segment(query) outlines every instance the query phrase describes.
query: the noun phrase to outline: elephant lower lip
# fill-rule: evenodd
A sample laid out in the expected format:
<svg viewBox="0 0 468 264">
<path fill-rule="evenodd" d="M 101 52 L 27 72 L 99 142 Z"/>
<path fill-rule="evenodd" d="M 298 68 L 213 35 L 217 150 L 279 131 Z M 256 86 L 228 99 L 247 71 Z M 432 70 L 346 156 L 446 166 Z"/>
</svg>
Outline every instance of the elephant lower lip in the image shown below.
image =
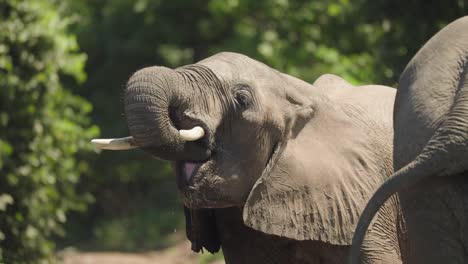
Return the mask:
<svg viewBox="0 0 468 264">
<path fill-rule="evenodd" d="M 183 161 L 178 163 L 178 168 L 179 173 L 181 180 L 182 178 L 185 183 L 188 183 L 191 179 L 197 172 L 203 163 L 203 162 Z"/>
</svg>

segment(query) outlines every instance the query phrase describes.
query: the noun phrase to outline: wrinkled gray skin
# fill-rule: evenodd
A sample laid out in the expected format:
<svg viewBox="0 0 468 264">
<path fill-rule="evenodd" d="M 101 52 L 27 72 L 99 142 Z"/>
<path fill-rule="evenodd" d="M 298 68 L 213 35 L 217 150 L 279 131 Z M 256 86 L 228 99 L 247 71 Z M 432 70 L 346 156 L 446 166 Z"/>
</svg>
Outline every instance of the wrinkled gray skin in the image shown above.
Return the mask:
<svg viewBox="0 0 468 264">
<path fill-rule="evenodd" d="M 354 236 L 351 263 L 359 263 L 359 252 L 366 229 L 375 214 L 386 199 L 397 192 L 400 203 L 400 217 L 398 234 L 402 258 L 405 263 L 468 263 L 468 160 L 468 16 L 453 22 L 444 28 L 428 41 L 409 63 L 401 76 L 394 109 L 394 163 L 395 173 L 392 178 L 384 183 L 372 197 L 362 215 Z"/>
<path fill-rule="evenodd" d="M 227 263 L 343 263 L 347 258 L 352 236 L 359 214 L 373 191 L 392 173 L 392 115 L 395 89 L 381 86 L 353 86 L 335 75 L 323 75 L 312 85 L 280 72 L 245 56 L 233 53 L 220 53 L 195 64 L 178 68 L 174 70 L 162 67 L 145 68 L 135 73 L 128 82 L 125 92 L 125 111 L 129 129 L 137 145 L 158 158 L 173 161 L 178 185 L 185 207 L 188 238 L 192 241 L 192 249 L 198 252 L 204 248 L 213 253 L 222 247 Z M 201 140 L 186 142 L 179 137 L 178 129 L 190 129 L 195 126 L 203 127 L 206 135 Z M 388 219 L 395 223 L 396 214 L 389 210 L 382 214 L 383 222 L 378 220 L 374 226 L 391 233 L 395 227 L 387 224 Z M 192 176 L 186 174 L 189 161 L 196 164 L 197 168 Z M 381 232 L 371 233 L 366 243 L 372 245 Z M 393 260 L 400 252 L 392 252 L 383 256 Z M 379 253 L 368 251 L 366 257 Z"/>
</svg>

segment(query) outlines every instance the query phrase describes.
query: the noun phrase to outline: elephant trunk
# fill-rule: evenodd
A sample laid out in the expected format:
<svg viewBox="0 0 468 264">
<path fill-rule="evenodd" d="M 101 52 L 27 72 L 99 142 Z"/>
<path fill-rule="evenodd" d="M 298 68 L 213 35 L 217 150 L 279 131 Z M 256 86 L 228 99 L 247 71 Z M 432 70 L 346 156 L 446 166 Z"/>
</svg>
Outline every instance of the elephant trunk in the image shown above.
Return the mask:
<svg viewBox="0 0 468 264">
<path fill-rule="evenodd" d="M 177 113 L 182 112 L 187 109 L 181 109 L 184 101 L 188 100 L 187 96 L 184 96 L 184 83 L 178 73 L 174 70 L 163 67 L 149 67 L 138 71 L 128 81 L 124 96 L 125 112 L 130 133 L 133 137 L 134 144 L 149 152 L 159 158 L 167 160 L 202 160 L 208 158 L 210 154 L 209 150 L 201 144 L 197 144 L 197 140 L 204 136 L 205 132 L 201 124 L 195 124 L 187 130 L 179 130 L 180 120 L 174 120 Z"/>
</svg>

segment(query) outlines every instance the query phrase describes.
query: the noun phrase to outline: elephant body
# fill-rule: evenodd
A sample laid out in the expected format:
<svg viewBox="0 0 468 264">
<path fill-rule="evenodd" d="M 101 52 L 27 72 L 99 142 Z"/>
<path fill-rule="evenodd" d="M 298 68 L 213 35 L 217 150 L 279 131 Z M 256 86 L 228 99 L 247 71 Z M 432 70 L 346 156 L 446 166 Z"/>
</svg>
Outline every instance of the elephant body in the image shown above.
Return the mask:
<svg viewBox="0 0 468 264">
<path fill-rule="evenodd" d="M 333 245 L 319 241 L 298 241 L 282 237 L 266 234 L 248 227 L 244 223 L 242 219 L 242 208 L 225 208 L 223 209 L 214 209 L 214 216 L 216 219 L 216 226 L 226 263 L 308 263 L 312 264 L 319 263 L 330 263 L 339 264 L 345 262 L 348 255 L 349 246 L 337 245 Z"/>
<path fill-rule="evenodd" d="M 406 242 L 401 244 L 402 257 L 406 263 L 468 263 L 468 180 L 467 182 L 468 173 L 467 172 L 447 177 L 430 178 L 419 183 L 409 191 L 399 192 L 402 214 L 404 218 L 405 230 L 398 235 Z"/>
<path fill-rule="evenodd" d="M 396 210 L 400 213 L 397 222 L 389 225 L 399 226 L 397 233 L 398 241 L 393 241 L 394 247 L 399 247 L 403 263 L 468 263 L 468 104 L 468 17 L 463 17 L 449 24 L 427 42 L 409 63 L 401 76 L 394 109 L 394 166 L 395 174 L 380 187 L 370 200 L 361 217 L 354 236 L 351 263 L 358 263 L 359 250 L 367 227 L 382 204 L 389 198 L 399 200 Z"/>
<path fill-rule="evenodd" d="M 321 241 L 314 241 L 310 240 L 300 241 L 268 234 L 253 229 L 246 226 L 242 220 L 242 208 L 213 209 L 216 226 L 216 231 L 219 235 L 219 241 L 222 246 L 224 257 L 227 264 L 234 263 L 241 263 L 245 264 L 252 263 L 262 263 L 275 264 L 290 263 L 313 264 L 339 264 L 346 263 L 352 245 L 335 245 Z M 399 222 L 398 205 L 393 201 L 387 204 L 385 209 L 380 212 L 378 218 L 372 226 L 364 243 L 363 258 L 363 263 L 386 264 L 384 263 L 392 264 L 401 263 L 401 256 L 397 233 L 399 232 L 397 223 Z"/>
<path fill-rule="evenodd" d="M 349 252 L 353 232 L 363 208 L 371 193 L 392 174 L 392 117 L 395 88 L 375 85 L 354 86 L 337 76 L 325 74 L 311 84 L 271 68 L 246 56 L 233 53 L 220 53 L 194 64 L 172 69 L 161 67 L 150 67 L 138 71 L 130 79 L 125 90 L 125 113 L 131 137 L 118 140 L 104 140 L 99 143 L 118 142 L 108 149 L 122 149 L 122 145 L 141 148 L 157 158 L 173 162 L 178 188 L 184 204 L 187 236 L 192 243 L 192 250 L 215 252 L 222 247 L 227 263 L 343 263 Z M 400 254 L 395 247 L 387 254 L 380 255 L 376 243 L 382 232 L 389 233 L 397 227 L 386 225 L 388 219 L 399 216 L 391 202 L 375 222 L 365 252 L 366 258 L 397 262 Z"/>
<path fill-rule="evenodd" d="M 407 254 L 404 258 L 407 263 L 468 263 L 468 84 L 468 17 L 464 17 L 447 26 L 427 43 L 409 64 L 402 75 L 395 105 L 394 167 L 396 171 L 412 161 L 422 152 L 432 138 L 438 150 L 450 153 L 449 161 L 438 161 L 433 157 L 429 158 L 443 170 L 434 170 L 418 183 L 405 190 L 399 192 L 402 213 L 407 231 L 402 235 L 406 242 L 403 251 Z M 443 134 L 439 140 L 433 138 L 441 129 Z M 452 118 L 453 124 L 448 123 Z"/>
</svg>

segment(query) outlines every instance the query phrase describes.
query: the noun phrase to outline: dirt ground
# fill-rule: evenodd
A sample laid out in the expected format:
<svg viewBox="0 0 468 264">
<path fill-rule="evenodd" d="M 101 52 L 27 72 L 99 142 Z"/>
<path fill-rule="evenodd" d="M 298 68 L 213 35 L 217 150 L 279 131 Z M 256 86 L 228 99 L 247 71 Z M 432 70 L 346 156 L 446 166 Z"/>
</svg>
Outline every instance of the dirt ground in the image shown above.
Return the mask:
<svg viewBox="0 0 468 264">
<path fill-rule="evenodd" d="M 176 246 L 160 251 L 155 251 L 140 253 L 105 252 L 79 252 L 71 250 L 66 250 L 60 253 L 63 258 L 65 264 L 187 264 L 196 264 L 200 263 L 200 254 L 193 253 L 190 249 L 190 245 L 189 241 L 179 242 Z M 225 262 L 223 261 L 208 262 L 214 264 L 222 264 Z"/>
</svg>

